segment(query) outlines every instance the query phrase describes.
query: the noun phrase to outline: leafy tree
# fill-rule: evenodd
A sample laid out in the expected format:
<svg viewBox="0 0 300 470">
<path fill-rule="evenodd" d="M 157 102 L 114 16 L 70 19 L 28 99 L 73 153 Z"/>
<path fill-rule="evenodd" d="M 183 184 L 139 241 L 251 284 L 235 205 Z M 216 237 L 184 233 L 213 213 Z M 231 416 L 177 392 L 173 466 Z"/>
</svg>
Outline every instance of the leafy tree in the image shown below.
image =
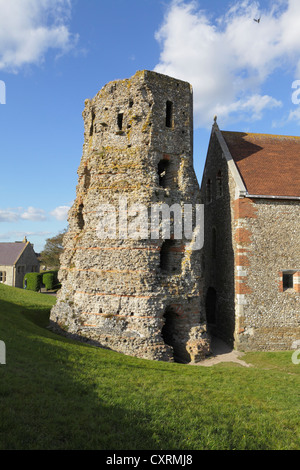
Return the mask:
<svg viewBox="0 0 300 470">
<path fill-rule="evenodd" d="M 66 229 L 55 236 L 51 238 L 46 239 L 46 243 L 44 249 L 40 255 L 40 259 L 41 265 L 45 265 L 48 269 L 51 268 L 59 268 L 60 264 L 59 257 L 63 250 L 62 241 L 63 243 L 63 237 L 67 231 Z"/>
</svg>

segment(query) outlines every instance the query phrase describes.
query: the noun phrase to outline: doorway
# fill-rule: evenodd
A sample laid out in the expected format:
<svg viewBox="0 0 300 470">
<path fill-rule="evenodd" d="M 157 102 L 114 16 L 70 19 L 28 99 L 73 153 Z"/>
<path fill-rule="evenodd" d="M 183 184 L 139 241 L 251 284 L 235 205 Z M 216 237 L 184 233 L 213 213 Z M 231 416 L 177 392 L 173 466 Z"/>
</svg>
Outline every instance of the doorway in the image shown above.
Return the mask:
<svg viewBox="0 0 300 470">
<path fill-rule="evenodd" d="M 216 323 L 216 315 L 217 299 L 217 295 L 216 291 L 213 287 L 209 287 L 207 291 L 206 298 L 205 306 L 206 310 L 206 320 L 209 325 L 215 325 Z"/>
</svg>

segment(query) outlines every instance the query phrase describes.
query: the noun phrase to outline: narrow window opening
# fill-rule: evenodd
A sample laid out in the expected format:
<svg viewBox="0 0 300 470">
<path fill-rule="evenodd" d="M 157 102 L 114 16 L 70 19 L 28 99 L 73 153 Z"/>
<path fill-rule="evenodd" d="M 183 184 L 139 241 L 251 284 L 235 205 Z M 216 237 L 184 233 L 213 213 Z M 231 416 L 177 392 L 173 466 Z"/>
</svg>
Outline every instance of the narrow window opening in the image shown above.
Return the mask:
<svg viewBox="0 0 300 470">
<path fill-rule="evenodd" d="M 0 272 L 0 283 L 5 283 L 6 281 L 6 272 Z"/>
<path fill-rule="evenodd" d="M 167 101 L 166 104 L 166 127 L 170 128 L 172 127 L 173 109 L 173 103 L 171 101 Z"/>
<path fill-rule="evenodd" d="M 218 198 L 223 196 L 223 178 L 222 173 L 223 172 L 219 171 L 216 178 L 216 193 Z"/>
<path fill-rule="evenodd" d="M 206 202 L 209 203 L 212 201 L 212 188 L 211 181 L 212 180 L 208 179 L 206 185 Z"/>
<path fill-rule="evenodd" d="M 283 290 L 286 290 L 294 287 L 293 277 L 293 273 L 283 273 Z"/>
<path fill-rule="evenodd" d="M 118 115 L 117 122 L 119 130 L 121 131 L 123 126 L 123 113 L 119 113 Z"/>
<path fill-rule="evenodd" d="M 84 189 L 88 190 L 90 185 L 91 176 L 90 171 L 86 166 L 84 169 Z"/>
<path fill-rule="evenodd" d="M 161 187 L 166 188 L 167 184 L 166 182 L 167 172 L 169 165 L 169 161 L 167 160 L 161 160 L 158 165 L 159 184 Z"/>
<path fill-rule="evenodd" d="M 92 136 L 94 131 L 94 127 L 95 113 L 93 108 L 92 113 L 91 123 L 90 130 L 90 136 Z"/>
<path fill-rule="evenodd" d="M 83 216 L 83 208 L 85 207 L 81 203 L 78 209 L 77 216 L 77 221 L 78 227 L 81 231 L 84 227 L 84 223 L 85 224 Z"/>
<path fill-rule="evenodd" d="M 129 108 L 132 108 L 134 103 L 133 100 L 130 100 L 129 103 Z"/>
</svg>

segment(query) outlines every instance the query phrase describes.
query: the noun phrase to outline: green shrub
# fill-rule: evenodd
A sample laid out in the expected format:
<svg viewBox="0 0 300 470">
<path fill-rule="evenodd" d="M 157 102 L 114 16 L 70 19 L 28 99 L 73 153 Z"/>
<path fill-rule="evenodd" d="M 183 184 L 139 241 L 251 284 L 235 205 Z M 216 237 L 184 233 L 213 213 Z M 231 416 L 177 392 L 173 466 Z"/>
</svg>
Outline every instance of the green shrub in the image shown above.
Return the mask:
<svg viewBox="0 0 300 470">
<path fill-rule="evenodd" d="M 42 282 L 42 274 L 40 273 L 27 273 L 24 277 L 23 283 L 24 289 L 25 287 L 28 291 L 29 290 L 37 292 L 40 290 Z"/>
<path fill-rule="evenodd" d="M 42 282 L 47 290 L 51 290 L 55 288 L 56 284 L 58 283 L 57 274 L 58 273 L 57 270 L 53 270 L 55 271 L 49 271 L 42 273 Z"/>
</svg>

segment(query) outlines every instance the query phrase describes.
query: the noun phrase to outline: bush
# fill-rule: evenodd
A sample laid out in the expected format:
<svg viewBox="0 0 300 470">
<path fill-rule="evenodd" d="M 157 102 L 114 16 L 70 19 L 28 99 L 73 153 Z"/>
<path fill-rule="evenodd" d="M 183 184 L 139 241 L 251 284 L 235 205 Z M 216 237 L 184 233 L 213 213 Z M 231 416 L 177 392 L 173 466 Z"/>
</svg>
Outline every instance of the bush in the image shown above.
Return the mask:
<svg viewBox="0 0 300 470">
<path fill-rule="evenodd" d="M 43 273 L 42 274 L 42 282 L 47 290 L 51 290 L 54 289 L 58 281 L 57 278 L 57 271 L 48 271 Z"/>
<path fill-rule="evenodd" d="M 23 286 L 28 290 L 34 291 L 37 292 L 40 290 L 42 282 L 42 274 L 40 273 L 27 273 L 24 277 Z"/>
</svg>

